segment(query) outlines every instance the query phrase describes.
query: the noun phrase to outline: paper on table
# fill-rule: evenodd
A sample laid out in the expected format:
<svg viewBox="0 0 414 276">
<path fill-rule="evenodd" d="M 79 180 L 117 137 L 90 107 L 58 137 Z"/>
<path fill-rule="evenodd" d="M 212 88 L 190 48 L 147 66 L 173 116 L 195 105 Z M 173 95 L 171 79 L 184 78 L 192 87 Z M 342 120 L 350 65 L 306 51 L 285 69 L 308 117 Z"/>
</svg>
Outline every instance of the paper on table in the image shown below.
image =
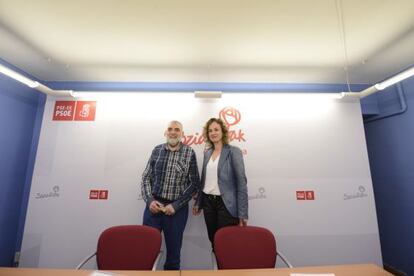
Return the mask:
<svg viewBox="0 0 414 276">
<path fill-rule="evenodd" d="M 312 273 L 290 273 L 290 276 L 335 276 L 335 274 L 333 273 L 316 273 L 318 274 Z"/>
<path fill-rule="evenodd" d="M 89 276 L 119 276 L 123 274 L 117 274 L 109 272 L 103 271 L 95 271 L 97 270 L 93 271 L 90 275 L 89 273 Z"/>
</svg>

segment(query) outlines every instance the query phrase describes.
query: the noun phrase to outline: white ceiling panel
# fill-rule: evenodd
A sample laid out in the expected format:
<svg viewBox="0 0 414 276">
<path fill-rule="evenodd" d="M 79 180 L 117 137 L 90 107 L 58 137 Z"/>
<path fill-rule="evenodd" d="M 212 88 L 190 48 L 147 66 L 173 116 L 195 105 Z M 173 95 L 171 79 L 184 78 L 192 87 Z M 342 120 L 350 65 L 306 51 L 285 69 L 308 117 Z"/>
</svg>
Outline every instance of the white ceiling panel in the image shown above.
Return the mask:
<svg viewBox="0 0 414 276">
<path fill-rule="evenodd" d="M 350 83 L 373 83 L 392 75 L 414 63 L 414 0 L 408 0 L 255 0 L 205 0 L 70 0 L 0 0 L 0 57 L 42 80 L 55 81 L 169 81 L 290 82 L 341 83 L 347 81 L 344 67 L 348 67 Z"/>
</svg>

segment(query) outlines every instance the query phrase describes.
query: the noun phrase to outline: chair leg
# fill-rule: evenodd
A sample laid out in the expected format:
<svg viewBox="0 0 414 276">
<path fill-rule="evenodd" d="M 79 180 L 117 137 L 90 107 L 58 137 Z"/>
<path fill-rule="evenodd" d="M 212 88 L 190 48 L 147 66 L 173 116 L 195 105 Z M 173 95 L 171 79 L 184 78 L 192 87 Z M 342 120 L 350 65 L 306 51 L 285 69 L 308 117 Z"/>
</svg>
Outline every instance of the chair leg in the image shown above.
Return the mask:
<svg viewBox="0 0 414 276">
<path fill-rule="evenodd" d="M 163 253 L 163 251 L 160 251 L 155 261 L 154 260 L 154 264 L 152 268 L 152 271 L 156 271 L 156 269 L 161 258 Z"/>
<path fill-rule="evenodd" d="M 82 268 L 82 266 L 86 264 L 90 259 L 96 255 L 96 252 L 92 254 L 83 260 L 76 268 L 76 270 L 78 270 Z"/>
<path fill-rule="evenodd" d="M 212 264 L 212 269 L 214 270 L 218 270 L 217 260 L 215 255 L 214 252 L 211 252 Z"/>
<path fill-rule="evenodd" d="M 279 251 L 278 250 L 277 254 L 287 266 L 287 267 L 292 268 L 294 267 L 291 265 L 291 264 L 283 254 Z"/>
</svg>

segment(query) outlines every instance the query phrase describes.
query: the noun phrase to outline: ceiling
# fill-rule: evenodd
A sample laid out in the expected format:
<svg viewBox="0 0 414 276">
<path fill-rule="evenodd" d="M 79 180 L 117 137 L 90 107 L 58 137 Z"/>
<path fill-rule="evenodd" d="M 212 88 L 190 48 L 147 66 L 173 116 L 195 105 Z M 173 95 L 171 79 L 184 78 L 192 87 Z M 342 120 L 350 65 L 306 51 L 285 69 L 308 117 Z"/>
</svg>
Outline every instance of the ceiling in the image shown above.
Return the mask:
<svg viewBox="0 0 414 276">
<path fill-rule="evenodd" d="M 41 80 L 48 81 L 141 81 L 164 82 L 170 81 L 235 82 L 340 83 L 367 83 L 376 83 L 414 64 L 414 0 L 204 0 L 31 0 L 0 0 L 0 58 L 14 65 Z"/>
</svg>

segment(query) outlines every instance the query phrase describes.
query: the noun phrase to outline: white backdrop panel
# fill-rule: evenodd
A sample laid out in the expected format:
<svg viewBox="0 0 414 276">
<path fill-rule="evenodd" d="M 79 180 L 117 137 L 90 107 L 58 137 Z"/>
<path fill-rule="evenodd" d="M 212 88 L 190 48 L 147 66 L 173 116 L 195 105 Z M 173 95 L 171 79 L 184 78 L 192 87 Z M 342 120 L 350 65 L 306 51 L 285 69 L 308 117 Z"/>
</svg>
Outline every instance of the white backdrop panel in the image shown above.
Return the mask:
<svg viewBox="0 0 414 276">
<path fill-rule="evenodd" d="M 211 117 L 217 117 L 222 109 L 230 106 L 239 112 L 241 119 L 229 128 L 240 137 L 232 142 L 244 151 L 249 193 L 249 224 L 267 227 L 276 235 L 278 246 L 295 266 L 373 262 L 381 265 L 381 257 L 376 214 L 360 107 L 359 102 L 347 102 L 335 99 L 326 94 L 281 94 L 227 93 L 219 100 L 199 100 L 189 93 L 130 93 L 122 94 L 96 93 L 79 100 L 97 100 L 96 119 L 92 122 L 68 121 L 52 121 L 55 99 L 47 98 L 32 184 L 21 255 L 20 265 L 24 267 L 50 267 L 73 268 L 86 256 L 95 250 L 98 236 L 107 227 L 122 224 L 141 224 L 144 204 L 140 196 L 140 181 L 143 170 L 154 146 L 164 141 L 163 133 L 168 122 L 173 119 L 182 121 L 186 135 L 200 136 L 203 124 Z M 190 216 L 184 237 L 182 269 L 203 269 L 211 267 L 210 250 L 203 218 Z M 89 190 L 109 190 L 109 200 L 89 200 Z M 314 191 L 315 200 L 297 200 L 295 191 Z M 193 144 L 200 168 L 204 144 Z M 232 124 L 234 118 L 227 114 L 226 119 Z"/>
</svg>

